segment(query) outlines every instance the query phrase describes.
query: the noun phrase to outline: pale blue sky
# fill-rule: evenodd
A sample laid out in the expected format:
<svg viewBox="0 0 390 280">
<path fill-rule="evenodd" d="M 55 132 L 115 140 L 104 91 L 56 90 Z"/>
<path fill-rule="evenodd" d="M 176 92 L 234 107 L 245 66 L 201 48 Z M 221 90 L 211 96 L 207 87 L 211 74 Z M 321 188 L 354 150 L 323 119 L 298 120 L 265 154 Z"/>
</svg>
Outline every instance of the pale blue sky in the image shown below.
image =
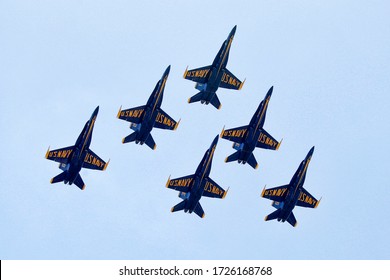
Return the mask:
<svg viewBox="0 0 390 280">
<path fill-rule="evenodd" d="M 0 259 L 390 259 L 389 203 L 390 199 L 389 168 L 390 44 L 390 5 L 388 1 L 184 1 L 42 1 L 1 0 L 0 5 L 0 128 L 2 132 L 2 162 L 0 172 Z M 206 215 L 204 219 L 181 212 L 171 213 L 169 209 L 180 201 L 176 192 L 165 188 L 166 178 L 192 174 L 212 140 L 223 129 L 248 124 L 259 103 L 273 84 L 274 90 L 269 106 L 264 128 L 277 139 L 285 138 L 278 152 L 258 149 L 254 152 L 259 165 L 258 170 L 235 163 L 224 163 L 224 158 L 234 152 L 229 141 L 219 139 L 210 176 L 224 188 L 231 187 L 225 200 L 203 198 L 201 202 Z M 73 145 L 97 104 L 100 108 L 90 148 L 104 159 L 112 161 L 105 172 L 81 170 L 86 186 L 85 191 L 62 184 L 50 185 L 49 180 L 60 172 L 56 163 L 44 159 L 47 147 L 58 148 Z M 166 86 L 162 108 L 175 119 L 182 119 L 177 131 L 152 130 L 157 150 L 131 143 L 123 145 L 120 140 L 130 133 L 128 124 L 115 118 L 119 107 L 128 108 L 145 104 L 156 83 L 168 65 L 172 68 Z M 237 28 L 227 68 L 238 77 L 247 80 L 241 92 L 220 89 L 218 93 L 222 106 L 221 110 L 199 104 L 188 104 L 186 100 L 197 92 L 193 83 L 182 78 L 185 67 L 195 68 L 211 64 L 222 43 L 235 24 Z M 263 186 L 272 187 L 288 183 L 299 164 L 314 144 L 316 148 L 306 176 L 305 188 L 317 198 L 324 197 L 317 209 L 294 209 L 299 226 L 293 229 L 288 223 L 264 222 L 264 217 L 274 210 L 270 201 L 259 197 Z"/>
</svg>

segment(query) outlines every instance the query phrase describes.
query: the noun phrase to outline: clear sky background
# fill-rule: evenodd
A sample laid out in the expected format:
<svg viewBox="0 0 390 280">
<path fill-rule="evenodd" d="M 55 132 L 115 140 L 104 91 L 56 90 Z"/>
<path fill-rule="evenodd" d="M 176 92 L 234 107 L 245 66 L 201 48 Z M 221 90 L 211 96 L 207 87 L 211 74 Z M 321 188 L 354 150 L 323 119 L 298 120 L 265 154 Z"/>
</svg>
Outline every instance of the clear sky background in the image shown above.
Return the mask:
<svg viewBox="0 0 390 280">
<path fill-rule="evenodd" d="M 390 1 L 157 1 L 1 0 L 0 5 L 0 124 L 2 139 L 0 178 L 0 259 L 390 259 L 389 113 L 390 101 Z M 278 151 L 256 149 L 254 153 L 259 165 L 257 170 L 233 162 L 224 164 L 224 158 L 234 152 L 229 141 L 219 139 L 210 176 L 224 188 L 231 187 L 225 200 L 202 198 L 201 203 L 206 214 L 204 219 L 181 212 L 171 213 L 170 208 L 179 202 L 178 193 L 164 187 L 168 176 L 178 177 L 194 173 L 204 153 L 224 125 L 228 128 L 247 125 L 261 100 L 273 84 L 274 90 L 268 109 L 264 128 L 277 139 L 285 138 Z M 156 151 L 133 143 L 122 144 L 121 139 L 131 133 L 127 123 L 116 118 L 119 107 L 127 108 L 144 105 L 168 64 L 171 68 L 161 108 L 181 123 L 176 132 L 153 129 L 152 134 L 157 144 Z M 82 169 L 81 174 L 86 184 L 85 191 L 61 183 L 50 185 L 50 179 L 61 172 L 57 164 L 44 158 L 48 146 L 54 149 L 73 145 L 97 104 L 100 108 L 93 134 L 91 149 L 110 164 L 105 172 Z M 217 92 L 222 104 L 221 110 L 198 103 L 188 104 L 186 99 L 197 93 L 193 83 L 182 78 L 185 69 L 210 65 L 234 24 L 237 28 L 227 68 L 241 79 L 247 79 L 241 92 L 221 89 Z M 295 208 L 298 227 L 274 221 L 265 222 L 263 217 L 274 211 L 271 201 L 260 197 L 262 188 L 287 184 L 313 144 L 316 148 L 303 187 L 322 202 L 317 209 Z"/>
</svg>

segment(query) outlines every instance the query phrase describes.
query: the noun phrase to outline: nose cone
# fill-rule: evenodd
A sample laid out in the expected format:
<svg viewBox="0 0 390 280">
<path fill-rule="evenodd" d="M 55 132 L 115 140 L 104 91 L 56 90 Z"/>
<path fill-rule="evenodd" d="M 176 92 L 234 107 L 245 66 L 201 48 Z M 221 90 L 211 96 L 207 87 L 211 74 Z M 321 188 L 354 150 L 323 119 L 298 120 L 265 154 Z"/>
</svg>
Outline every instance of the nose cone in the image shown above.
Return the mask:
<svg viewBox="0 0 390 280">
<path fill-rule="evenodd" d="M 271 86 L 271 87 L 268 91 L 266 95 L 266 98 L 272 97 L 271 96 L 273 92 L 273 86 Z"/>
<path fill-rule="evenodd" d="M 237 25 L 235 25 L 230 33 L 230 36 L 234 35 L 236 31 Z"/>
<path fill-rule="evenodd" d="M 96 117 L 99 111 L 99 106 L 97 106 L 92 115 L 92 119 L 95 115 Z"/>
<path fill-rule="evenodd" d="M 217 135 L 214 139 L 212 143 L 210 148 L 211 148 L 216 145 L 217 145 L 219 137 L 219 135 Z"/>
<path fill-rule="evenodd" d="M 307 156 L 307 158 L 311 158 L 314 152 L 314 150 L 315 146 L 313 146 L 310 150 Z"/>
<path fill-rule="evenodd" d="M 164 76 L 168 75 L 170 71 L 171 65 L 169 65 L 165 71 L 164 74 Z"/>
</svg>

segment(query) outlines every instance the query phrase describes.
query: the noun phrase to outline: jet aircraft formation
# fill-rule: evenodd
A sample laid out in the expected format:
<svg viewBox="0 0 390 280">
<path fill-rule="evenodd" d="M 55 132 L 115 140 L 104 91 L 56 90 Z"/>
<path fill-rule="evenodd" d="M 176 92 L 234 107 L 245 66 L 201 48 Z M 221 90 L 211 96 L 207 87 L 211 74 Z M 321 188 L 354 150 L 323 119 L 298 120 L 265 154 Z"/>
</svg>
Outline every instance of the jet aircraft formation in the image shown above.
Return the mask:
<svg viewBox="0 0 390 280">
<path fill-rule="evenodd" d="M 165 187 L 178 191 L 182 201 L 172 207 L 171 212 L 182 211 L 190 213 L 194 212 L 203 219 L 205 213 L 200 203 L 202 196 L 223 199 L 228 192 L 209 177 L 213 158 L 219 137 L 233 142 L 233 147 L 236 151 L 225 159 L 225 162 L 237 161 L 243 164 L 247 163 L 254 169 L 258 169 L 258 163 L 253 153 L 256 148 L 278 150 L 282 140 L 278 142 L 263 128 L 267 110 L 273 90 L 273 85 L 268 91 L 265 97 L 260 103 L 248 125 L 229 129 L 224 128 L 220 134 L 215 137 L 211 145 L 206 151 L 194 174 L 173 179 L 169 177 Z M 151 134 L 153 128 L 176 130 L 180 122 L 176 121 L 161 109 L 164 92 L 171 66 L 168 66 L 159 80 L 145 105 L 122 110 L 122 105 L 117 113 L 117 118 L 130 122 L 130 127 L 134 132 L 122 139 L 122 143 L 134 142 L 141 145 L 145 144 L 152 149 L 156 149 L 156 144 Z M 46 158 L 60 163 L 59 167 L 63 172 L 51 179 L 51 183 L 63 182 L 70 185 L 74 184 L 82 190 L 86 189 L 80 174 L 81 169 L 86 168 L 105 171 L 109 163 L 104 161 L 89 148 L 92 138 L 92 133 L 99 109 L 99 105 L 86 123 L 74 146 L 53 150 L 48 149 L 45 156 Z M 221 109 L 221 103 L 215 92 L 221 87 L 228 89 L 239 90 L 243 87 L 245 80 L 242 82 L 226 68 L 232 43 L 236 30 L 236 26 L 234 26 L 218 52 L 212 64 L 208 66 L 185 71 L 183 77 L 196 83 L 195 88 L 200 91 L 188 99 L 188 103 L 200 102 L 206 105 L 210 103 L 217 109 Z M 263 189 L 261 196 L 273 201 L 272 206 L 278 209 L 265 217 L 266 221 L 276 219 L 281 222 L 287 222 L 295 227 L 297 222 L 292 210 L 297 206 L 312 208 L 316 208 L 322 199 L 317 200 L 303 187 L 308 167 L 314 151 L 313 146 L 299 166 L 289 184 L 269 189 Z"/>
</svg>

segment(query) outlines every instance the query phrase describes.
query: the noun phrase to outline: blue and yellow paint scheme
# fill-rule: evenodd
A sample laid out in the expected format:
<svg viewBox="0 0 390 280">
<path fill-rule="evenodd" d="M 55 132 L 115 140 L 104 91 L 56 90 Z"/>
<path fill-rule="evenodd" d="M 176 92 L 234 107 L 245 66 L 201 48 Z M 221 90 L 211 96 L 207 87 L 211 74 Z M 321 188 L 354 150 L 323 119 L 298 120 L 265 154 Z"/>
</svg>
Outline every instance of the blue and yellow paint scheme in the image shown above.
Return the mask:
<svg viewBox="0 0 390 280">
<path fill-rule="evenodd" d="M 314 150 L 314 145 L 301 163 L 291 180 L 289 184 L 273 188 L 263 189 L 261 196 L 268 199 L 273 200 L 272 206 L 276 208 L 277 210 L 265 217 L 265 221 L 276 219 L 281 222 L 287 221 L 289 223 L 294 227 L 298 224 L 292 211 L 295 206 L 314 208 L 318 207 L 321 200 L 318 200 L 311 195 L 307 190 L 303 188 L 308 166 L 311 160 Z"/>
<path fill-rule="evenodd" d="M 122 107 L 120 107 L 117 118 L 130 122 L 130 128 L 135 132 L 122 139 L 122 143 L 133 142 L 143 145 L 144 143 L 152 149 L 156 149 L 156 145 L 154 140 L 152 137 L 151 132 L 154 127 L 156 128 L 172 130 L 176 130 L 181 120 L 177 122 L 160 108 L 162 103 L 164 90 L 170 70 L 170 64 L 165 71 L 161 79 L 157 83 L 146 104 L 146 105 L 128 109 L 122 110 Z"/>
<path fill-rule="evenodd" d="M 52 160 L 60 163 L 59 168 L 64 171 L 50 180 L 51 183 L 63 182 L 70 185 L 74 184 L 82 190 L 85 190 L 85 185 L 79 173 L 82 168 L 94 169 L 103 171 L 107 168 L 109 161 L 107 163 L 92 151 L 89 147 L 91 143 L 93 129 L 95 124 L 99 109 L 99 105 L 94 111 L 90 119 L 86 123 L 74 146 L 71 146 L 59 149 L 53 150 L 48 149 L 45 156 L 46 159 Z"/>
<path fill-rule="evenodd" d="M 279 147 L 282 141 L 279 142 L 274 139 L 263 127 L 269 102 L 273 91 L 273 87 L 271 87 L 257 109 L 248 126 L 243 126 L 230 129 L 223 129 L 220 135 L 221 138 L 234 142 L 233 147 L 237 151 L 225 159 L 225 162 L 237 161 L 243 164 L 247 163 L 256 170 L 258 168 L 258 164 L 253 154 L 254 148 L 261 148 L 265 149 L 278 150 Z"/>
<path fill-rule="evenodd" d="M 189 213 L 195 212 L 199 217 L 204 218 L 205 214 L 199 201 L 202 196 L 224 199 L 227 193 L 227 192 L 209 177 L 211 169 L 212 161 L 218 140 L 218 134 L 213 141 L 209 149 L 205 153 L 202 160 L 196 170 L 195 174 L 178 178 L 172 179 L 169 177 L 165 187 L 178 191 L 179 191 L 179 197 L 183 199 L 180 203 L 171 208 L 171 212 L 174 212 L 182 210 Z"/>
<path fill-rule="evenodd" d="M 216 94 L 219 87 L 236 90 L 240 90 L 245 83 L 240 80 L 226 68 L 227 63 L 231 46 L 236 30 L 236 26 L 234 26 L 227 39 L 223 43 L 219 51 L 212 64 L 212 65 L 190 70 L 186 69 L 183 78 L 196 82 L 195 88 L 199 90 L 200 92 L 188 99 L 188 103 L 198 102 L 199 101 L 203 104 L 211 104 L 218 109 L 221 109 L 221 104 Z"/>
</svg>

